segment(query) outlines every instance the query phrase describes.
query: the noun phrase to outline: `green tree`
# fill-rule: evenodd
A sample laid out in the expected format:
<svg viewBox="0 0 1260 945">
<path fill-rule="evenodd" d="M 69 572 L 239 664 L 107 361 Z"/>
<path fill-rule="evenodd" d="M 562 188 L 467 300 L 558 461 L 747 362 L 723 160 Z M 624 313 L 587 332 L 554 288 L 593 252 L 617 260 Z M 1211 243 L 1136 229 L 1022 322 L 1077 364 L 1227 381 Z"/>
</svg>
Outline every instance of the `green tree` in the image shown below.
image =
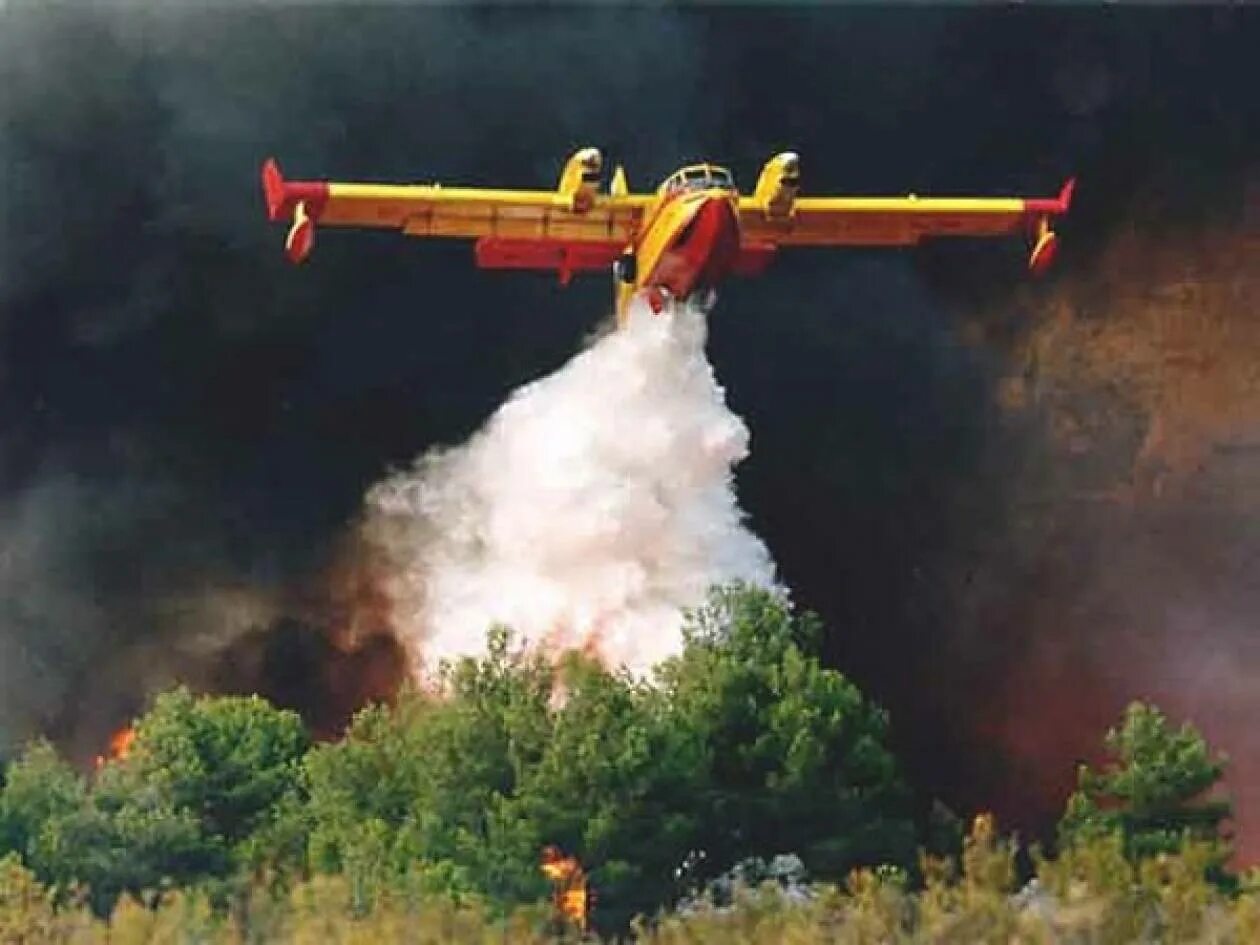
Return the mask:
<svg viewBox="0 0 1260 945">
<path fill-rule="evenodd" d="M 502 904 L 546 898 L 549 887 L 539 868 L 542 847 L 553 844 L 581 860 L 600 896 L 600 913 L 606 926 L 624 926 L 634 913 L 651 911 L 670 898 L 675 884 L 673 871 L 694 839 L 688 799 L 703 775 L 705 756 L 693 733 L 678 730 L 660 691 L 574 654 L 555 667 L 543 657 L 512 650 L 510 634 L 500 628 L 491 633 L 486 658 L 458 660 L 443 671 L 441 699 L 412 694 L 393 709 L 370 709 L 357 717 L 345 741 L 317 749 L 309 758 L 311 861 L 320 869 L 347 871 L 367 886 L 422 876 L 423 882 L 460 894 L 474 892 Z"/>
<path fill-rule="evenodd" d="M 538 866 L 542 847 L 553 844 L 582 861 L 598 896 L 598 918 L 604 928 L 622 928 L 634 913 L 652 913 L 704 878 L 749 857 L 796 851 L 820 877 L 840 877 L 856 863 L 910 863 L 915 848 L 907 795 L 885 744 L 887 719 L 839 674 L 822 668 L 813 654 L 821 630 L 815 617 L 795 617 L 779 597 L 741 588 L 723 592 L 689 619 L 684 654 L 664 667 L 656 683 L 640 682 L 573 654 L 558 665 L 512 648 L 510 633 L 494 630 L 485 658 L 459 660 L 441 673 L 441 697 L 412 694 L 393 709 L 370 709 L 357 717 L 345 741 L 313 750 L 306 765 L 311 801 L 306 813 L 312 865 L 321 870 L 346 872 L 365 892 L 415 876 L 503 904 L 536 900 L 549 893 Z M 688 862 L 701 864 L 692 876 L 683 869 Z"/>
<path fill-rule="evenodd" d="M 63 891 L 80 884 L 90 890 L 89 902 L 102 913 L 107 912 L 121 891 L 155 888 L 165 880 L 186 882 L 217 866 L 216 850 L 203 840 L 192 817 L 180 815 L 151 791 L 129 795 L 121 801 L 106 792 L 92 790 L 88 783 L 59 758 L 47 742 L 35 742 L 12 767 L 0 801 L 0 821 L 5 822 L 14 848 L 41 881 Z"/>
<path fill-rule="evenodd" d="M 242 849 L 248 841 L 275 821 L 280 805 L 299 792 L 302 762 L 310 743 L 301 719 L 295 712 L 278 709 L 260 697 L 196 697 L 182 688 L 160 695 L 151 710 L 136 722 L 136 741 L 125 759 L 108 766 L 97 786 L 102 798 L 122 800 L 129 794 L 155 792 L 175 811 L 185 811 L 195 817 L 203 833 L 220 839 L 230 849 Z"/>
<path fill-rule="evenodd" d="M 781 596 L 767 591 L 739 586 L 716 591 L 684 627 L 684 653 L 662 666 L 659 675 L 677 727 L 690 733 L 707 748 L 707 776 L 690 801 L 699 825 L 693 848 L 704 857 L 696 878 L 710 876 L 746 858 L 794 851 L 814 878 L 840 880 L 854 867 L 865 864 L 911 865 L 916 847 L 908 793 L 887 743 L 887 717 L 838 672 L 823 667 L 817 656 L 823 630 L 815 614 L 796 614 Z"/>
<path fill-rule="evenodd" d="M 1062 846 L 1108 834 L 1120 834 L 1128 858 L 1138 860 L 1161 854 L 1176 854 L 1187 840 L 1210 843 L 1217 850 L 1213 870 L 1218 875 L 1230 852 L 1223 828 L 1233 812 L 1229 801 L 1207 795 L 1222 778 L 1228 758 L 1213 752 L 1200 733 L 1189 722 L 1174 730 L 1156 707 L 1134 702 L 1127 707 L 1121 725 L 1108 731 L 1104 742 L 1111 757 L 1100 771 L 1081 765 L 1077 789 L 1070 797 L 1058 830 Z"/>
<path fill-rule="evenodd" d="M 118 798 L 94 792 L 78 807 L 46 819 L 33 848 L 30 863 L 38 876 L 62 891 L 79 886 L 85 889 L 88 902 L 99 915 L 107 915 L 123 892 L 139 893 L 195 883 L 208 877 L 225 874 L 229 868 L 225 849 L 219 838 L 205 835 L 191 812 L 175 810 L 155 791 Z"/>
<path fill-rule="evenodd" d="M 8 771 L 11 759 L 0 753 L 0 859 L 3 859 L 8 853 L 17 851 L 17 838 L 13 826 L 9 822 L 3 810 L 2 801 L 5 786 L 8 781 Z"/>
<path fill-rule="evenodd" d="M 321 870 L 345 870 L 371 881 L 375 873 L 399 878 L 421 862 L 429 879 L 451 883 L 450 892 L 478 891 L 508 900 L 544 895 L 529 827 L 506 814 L 504 806 L 517 792 L 521 775 L 539 762 L 550 734 L 554 670 L 544 659 L 512 651 L 508 632 L 500 628 L 491 633 L 488 655 L 480 660 L 464 659 L 445 667 L 441 675 L 442 696 L 409 693 L 393 708 L 373 707 L 357 715 L 344 741 L 313 750 L 306 765 L 311 800 L 308 811 L 312 865 Z"/>
<path fill-rule="evenodd" d="M 589 660 L 573 656 L 560 668 L 559 706 L 553 712 L 551 729 L 538 763 L 522 773 L 520 789 L 505 813 L 531 825 L 531 869 L 537 870 L 537 846 L 552 842 L 581 860 L 599 897 L 598 918 L 603 928 L 624 928 L 637 913 L 650 914 L 681 892 L 676 871 L 696 842 L 698 821 L 692 799 L 700 794 L 707 779 L 708 753 L 699 733 L 680 725 L 663 691 L 623 674 L 611 674 Z"/>
<path fill-rule="evenodd" d="M 276 858 L 277 847 L 271 834 L 284 803 L 298 800 L 300 768 L 308 740 L 296 715 L 275 709 L 260 699 L 195 698 L 184 689 L 160 696 L 152 710 L 136 722 L 136 737 L 127 756 L 106 763 L 90 782 L 73 771 L 46 742 L 35 743 L 10 767 L 0 801 L 0 822 L 11 846 L 42 881 L 63 891 L 74 885 L 86 886 L 94 909 L 107 913 L 121 894 L 226 877 L 242 866 Z"/>
<path fill-rule="evenodd" d="M 39 864 L 44 867 L 40 876 L 46 883 L 54 871 L 49 868 L 53 853 L 48 839 L 44 837 L 46 825 L 59 819 L 72 816 L 86 806 L 88 795 L 86 781 L 58 756 L 54 748 L 47 741 L 39 740 L 28 745 L 25 751 L 8 767 L 4 787 L 0 794 L 0 823 L 7 849 L 17 852 L 27 864 Z"/>
</svg>

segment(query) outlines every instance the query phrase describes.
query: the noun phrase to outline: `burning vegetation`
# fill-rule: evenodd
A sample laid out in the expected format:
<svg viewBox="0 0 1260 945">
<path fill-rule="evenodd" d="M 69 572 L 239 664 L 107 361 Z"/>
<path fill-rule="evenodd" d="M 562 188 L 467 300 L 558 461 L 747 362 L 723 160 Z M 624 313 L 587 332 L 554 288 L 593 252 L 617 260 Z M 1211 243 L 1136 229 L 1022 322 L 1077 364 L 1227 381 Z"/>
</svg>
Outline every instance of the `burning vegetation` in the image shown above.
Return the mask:
<svg viewBox="0 0 1260 945">
<path fill-rule="evenodd" d="M 0 834 L 43 880 L 83 882 L 103 915 L 123 892 L 228 879 L 246 864 L 264 864 L 279 877 L 312 873 L 342 876 L 371 863 L 375 895 L 406 888 L 435 889 L 511 903 L 536 901 L 542 876 L 550 882 L 555 907 L 575 929 L 592 928 L 592 885 L 600 888 L 599 922 L 617 930 L 702 885 L 714 871 L 782 844 L 796 850 L 822 876 L 839 876 L 859 862 L 909 862 L 915 845 L 909 799 L 886 744 L 886 721 L 851 684 L 816 661 L 817 625 L 769 592 L 733 587 L 692 617 L 687 647 L 670 665 L 667 685 L 649 687 L 575 654 L 560 663 L 499 631 L 490 636 L 485 657 L 464 659 L 447 669 L 441 695 L 416 690 L 359 714 L 342 740 L 313 744 L 297 716 L 256 697 L 196 697 L 184 690 L 165 694 L 136 723 L 146 746 L 106 778 L 81 778 L 43 744 L 10 766 L 0 798 Z M 566 838 L 545 851 L 537 840 Z M 788 742 L 801 754 L 787 758 Z"/>
<path fill-rule="evenodd" d="M 1134 704 L 1106 741 L 1109 763 L 1083 773 L 1064 815 L 1058 855 L 1034 858 L 1039 883 L 1029 886 L 1015 846 L 987 813 L 974 818 L 969 836 L 945 839 L 917 861 L 898 786 L 878 783 L 892 768 L 878 723 L 840 676 L 820 668 L 805 646 L 817 629 L 766 594 L 743 592 L 716 602 L 699 620 L 662 696 L 589 664 L 569 667 L 569 696 L 562 707 L 549 702 L 556 668 L 491 641 L 487 658 L 460 664 L 445 700 L 412 694 L 360 717 L 342 742 L 311 746 L 295 716 L 255 699 L 166 694 L 141 720 L 146 749 L 110 778 L 80 779 L 44 745 L 34 746 L 9 769 L 0 796 L 0 836 L 18 857 L 0 857 L 0 929 L 77 928 L 75 941 L 113 941 L 123 928 L 177 928 L 204 941 L 307 941 L 315 928 L 330 942 L 393 940 L 401 927 L 445 941 L 505 940 L 526 943 L 626 934 L 635 915 L 652 916 L 635 934 L 642 941 L 834 941 L 838 930 L 856 930 L 878 942 L 912 933 L 935 939 L 964 927 L 967 940 L 1103 939 L 1119 930 L 1173 929 L 1169 940 L 1252 941 L 1260 929 L 1260 877 L 1230 873 L 1222 828 L 1230 806 L 1208 794 L 1225 763 L 1191 726 L 1173 727 L 1156 709 Z M 789 882 L 765 882 L 764 856 L 781 849 L 801 850 Z M 53 897 L 43 887 L 74 882 L 85 892 L 85 901 Z M 795 767 L 774 769 L 784 740 L 799 750 Z M 573 848 L 534 846 L 533 837 L 578 836 Z M 551 886 L 550 910 L 538 909 L 539 870 Z M 260 864 L 268 881 L 250 882 Z"/>
<path fill-rule="evenodd" d="M 96 757 L 94 766 L 98 769 L 102 767 L 108 762 L 116 760 L 124 760 L 129 756 L 136 737 L 136 730 L 129 725 L 118 730 L 110 738 L 107 752 Z"/>
<path fill-rule="evenodd" d="M 589 915 L 593 897 L 589 890 L 585 871 L 576 857 L 564 855 L 557 847 L 550 845 L 543 849 L 540 867 L 544 875 L 554 886 L 553 903 L 558 919 L 571 924 L 584 934 L 588 931 Z"/>
</svg>

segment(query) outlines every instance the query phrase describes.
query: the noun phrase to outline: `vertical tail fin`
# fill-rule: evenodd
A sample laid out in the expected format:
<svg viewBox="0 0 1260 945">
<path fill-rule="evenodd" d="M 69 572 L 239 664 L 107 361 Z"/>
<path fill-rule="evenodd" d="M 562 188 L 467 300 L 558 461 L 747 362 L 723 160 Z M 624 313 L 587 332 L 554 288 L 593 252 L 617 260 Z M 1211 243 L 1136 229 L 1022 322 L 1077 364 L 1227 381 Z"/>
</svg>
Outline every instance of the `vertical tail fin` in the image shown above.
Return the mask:
<svg viewBox="0 0 1260 945">
<path fill-rule="evenodd" d="M 618 165 L 615 170 L 610 186 L 610 195 L 614 197 L 623 196 L 629 193 L 628 183 L 625 171 L 623 166 Z"/>
</svg>

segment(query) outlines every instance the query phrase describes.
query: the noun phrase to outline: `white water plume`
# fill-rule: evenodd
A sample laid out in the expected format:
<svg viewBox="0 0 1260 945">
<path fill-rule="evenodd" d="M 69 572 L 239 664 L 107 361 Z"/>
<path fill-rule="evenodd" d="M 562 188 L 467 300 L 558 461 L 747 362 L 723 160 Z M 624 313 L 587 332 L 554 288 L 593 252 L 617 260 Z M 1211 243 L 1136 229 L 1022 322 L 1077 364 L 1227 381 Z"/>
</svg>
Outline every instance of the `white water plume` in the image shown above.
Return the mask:
<svg viewBox="0 0 1260 945">
<path fill-rule="evenodd" d="M 658 317 L 636 302 L 627 326 L 604 336 L 551 375 L 519 388 L 465 445 L 432 452 L 373 488 L 367 496 L 367 533 L 384 551 L 387 590 L 394 600 L 394 625 L 412 653 L 417 673 L 425 674 L 442 659 L 482 653 L 490 625 L 506 624 L 528 643 L 555 651 L 578 647 L 639 674 L 680 648 L 681 609 L 701 604 L 711 586 L 736 580 L 772 587 L 774 566 L 763 543 L 745 527 L 733 488 L 732 468 L 748 454 L 749 431 L 729 409 L 704 352 L 705 314 L 686 305 Z"/>
</svg>

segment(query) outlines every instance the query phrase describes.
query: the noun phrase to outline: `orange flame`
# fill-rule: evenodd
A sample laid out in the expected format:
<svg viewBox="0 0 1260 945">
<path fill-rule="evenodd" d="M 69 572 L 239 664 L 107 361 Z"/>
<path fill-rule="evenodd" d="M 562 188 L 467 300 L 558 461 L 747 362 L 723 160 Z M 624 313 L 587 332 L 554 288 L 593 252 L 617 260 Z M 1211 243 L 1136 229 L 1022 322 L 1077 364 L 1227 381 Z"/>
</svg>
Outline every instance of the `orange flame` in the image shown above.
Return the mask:
<svg viewBox="0 0 1260 945">
<path fill-rule="evenodd" d="M 565 857 L 556 846 L 546 846 L 542 852 L 541 871 L 555 886 L 553 901 L 559 915 L 574 924 L 583 933 L 587 932 L 590 900 L 585 872 L 576 857 Z"/>
<path fill-rule="evenodd" d="M 125 759 L 129 755 L 136 736 L 134 728 L 126 726 L 113 734 L 110 739 L 107 754 L 98 755 L 95 761 L 96 769 L 100 768 L 109 761 Z"/>
</svg>

